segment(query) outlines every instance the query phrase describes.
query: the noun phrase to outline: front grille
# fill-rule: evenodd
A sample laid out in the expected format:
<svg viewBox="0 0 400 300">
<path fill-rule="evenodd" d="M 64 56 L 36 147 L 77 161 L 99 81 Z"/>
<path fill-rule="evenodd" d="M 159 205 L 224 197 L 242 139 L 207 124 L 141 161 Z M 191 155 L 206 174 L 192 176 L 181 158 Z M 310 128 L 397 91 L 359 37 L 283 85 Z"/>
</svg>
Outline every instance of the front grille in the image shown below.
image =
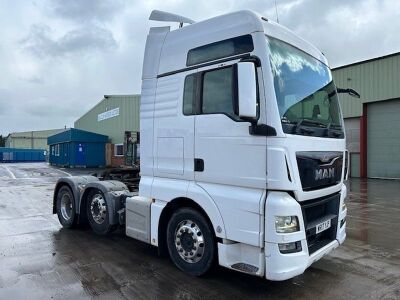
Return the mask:
<svg viewBox="0 0 400 300">
<path fill-rule="evenodd" d="M 341 180 L 343 161 L 343 152 L 324 152 L 308 151 L 306 152 L 296 152 L 296 157 L 303 191 L 310 191 L 324 188 L 338 184 Z"/>
<path fill-rule="evenodd" d="M 306 237 L 308 246 L 308 250 L 310 255 L 331 242 L 336 239 L 336 235 L 338 223 L 338 213 L 340 201 L 340 193 L 336 193 L 325 197 L 311 200 L 300 203 L 302 210 L 304 223 L 306 230 Z M 317 234 L 315 226 L 329 219 L 331 220 L 331 227 L 328 229 Z"/>
</svg>

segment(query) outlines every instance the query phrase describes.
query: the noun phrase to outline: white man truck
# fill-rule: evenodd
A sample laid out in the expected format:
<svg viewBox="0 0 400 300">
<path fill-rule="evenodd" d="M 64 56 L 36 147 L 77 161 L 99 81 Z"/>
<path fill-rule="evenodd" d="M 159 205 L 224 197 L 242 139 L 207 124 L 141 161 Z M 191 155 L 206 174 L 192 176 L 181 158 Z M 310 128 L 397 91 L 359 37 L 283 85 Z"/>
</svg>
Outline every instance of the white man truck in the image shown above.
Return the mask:
<svg viewBox="0 0 400 300">
<path fill-rule="evenodd" d="M 206 273 L 214 263 L 235 270 L 273 280 L 286 280 L 302 273 L 312 264 L 342 244 L 346 237 L 346 188 L 344 184 L 348 171 L 348 158 L 346 153 L 344 127 L 336 89 L 327 60 L 319 50 L 284 27 L 249 11 L 239 11 L 198 22 L 176 15 L 153 10 L 150 20 L 180 22 L 179 28 L 151 27 L 146 42 L 143 66 L 140 111 L 140 168 L 127 170 L 116 176 L 83 176 L 60 178 L 55 187 L 53 210 L 64 227 L 73 228 L 87 221 L 96 233 L 105 234 L 122 225 L 128 236 L 158 247 L 161 253 L 168 253 L 174 264 L 186 273 L 197 276 Z"/>
</svg>

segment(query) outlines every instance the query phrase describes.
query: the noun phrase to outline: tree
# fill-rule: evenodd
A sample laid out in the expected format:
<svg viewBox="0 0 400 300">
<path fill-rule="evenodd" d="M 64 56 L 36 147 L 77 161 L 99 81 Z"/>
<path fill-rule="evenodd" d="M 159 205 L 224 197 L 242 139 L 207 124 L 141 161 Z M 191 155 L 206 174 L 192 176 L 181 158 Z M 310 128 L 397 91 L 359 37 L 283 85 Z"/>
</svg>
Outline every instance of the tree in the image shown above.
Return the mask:
<svg viewBox="0 0 400 300">
<path fill-rule="evenodd" d="M 5 144 L 6 138 L 1 135 L 0 136 L 0 147 L 5 147 Z"/>
</svg>

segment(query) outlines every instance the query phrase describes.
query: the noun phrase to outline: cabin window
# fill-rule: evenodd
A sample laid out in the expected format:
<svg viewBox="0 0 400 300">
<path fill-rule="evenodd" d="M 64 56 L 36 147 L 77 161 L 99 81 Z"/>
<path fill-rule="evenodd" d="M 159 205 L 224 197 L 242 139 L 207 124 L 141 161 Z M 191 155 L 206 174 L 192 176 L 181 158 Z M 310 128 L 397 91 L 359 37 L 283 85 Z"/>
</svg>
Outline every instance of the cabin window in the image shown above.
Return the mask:
<svg viewBox="0 0 400 300">
<path fill-rule="evenodd" d="M 186 115 L 193 115 L 194 113 L 194 107 L 196 91 L 196 83 L 195 85 L 196 78 L 196 74 L 190 74 L 192 75 L 188 75 L 185 79 L 184 85 L 183 100 L 183 114 Z"/>
<path fill-rule="evenodd" d="M 233 66 L 230 67 L 208 71 L 204 72 L 203 76 L 201 110 L 202 114 L 210 114 L 221 113 L 230 116 L 235 116 L 236 98 L 236 81 L 235 70 Z"/>
<path fill-rule="evenodd" d="M 190 66 L 214 60 L 236 55 L 247 53 L 253 51 L 254 49 L 253 41 L 251 35 L 244 35 L 241 36 L 216 42 L 212 43 L 189 50 L 187 57 L 187 61 L 186 65 Z"/>
</svg>

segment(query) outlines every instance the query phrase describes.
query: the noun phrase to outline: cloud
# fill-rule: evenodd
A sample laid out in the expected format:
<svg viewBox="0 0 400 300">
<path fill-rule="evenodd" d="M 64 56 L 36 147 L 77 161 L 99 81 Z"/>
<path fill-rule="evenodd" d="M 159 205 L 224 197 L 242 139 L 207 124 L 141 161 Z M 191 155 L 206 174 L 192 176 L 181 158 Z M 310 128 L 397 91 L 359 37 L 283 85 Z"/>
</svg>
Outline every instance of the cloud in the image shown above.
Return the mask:
<svg viewBox="0 0 400 300">
<path fill-rule="evenodd" d="M 198 21 L 236 10 L 251 9 L 272 20 L 276 19 L 274 0 L 253 0 L 243 1 L 231 0 L 209 1 L 185 0 L 150 0 L 146 1 L 108 0 L 58 0 L 28 1 L 0 0 L 0 11 L 1 24 L 0 29 L 0 120 L 0 134 L 7 134 L 11 131 L 31 130 L 72 126 L 74 121 L 100 100 L 104 94 L 127 94 L 140 92 L 142 62 L 146 36 L 150 26 L 165 26 L 162 22 L 149 21 L 148 17 L 153 8 L 186 16 Z M 315 45 L 325 53 L 332 66 L 336 66 L 400 51 L 400 41 L 398 37 L 400 0 L 338 0 L 332 1 L 310 0 L 277 0 L 280 23 Z"/>
<path fill-rule="evenodd" d="M 25 77 L 20 79 L 30 83 L 35 84 L 44 84 L 44 78 L 39 76 L 33 76 L 29 77 Z"/>
<path fill-rule="evenodd" d="M 6 89 L 0 89 L 0 116 L 2 116 L 1 118 L 9 113 L 13 111 L 13 106 L 12 101 L 10 104 L 10 91 Z M 4 133 L 4 128 L 1 128 L 1 126 L 3 126 L 6 124 L 1 124 L 1 122 L 0 121 L 0 134 Z"/>
<path fill-rule="evenodd" d="M 24 49 L 41 58 L 52 57 L 58 57 L 69 54 L 76 53 L 83 54 L 90 53 L 93 51 L 105 51 L 117 48 L 117 43 L 114 38 L 112 32 L 104 28 L 93 25 L 82 27 L 78 29 L 71 30 L 61 37 L 57 39 L 52 37 L 52 31 L 49 26 L 42 24 L 33 24 L 27 37 L 21 41 Z"/>
<path fill-rule="evenodd" d="M 124 2 L 120 0 L 67 0 L 69 1 L 61 0 L 53 0 L 49 2 L 49 8 L 51 12 L 54 16 L 80 22 L 89 22 L 95 20 L 101 22 L 109 21 L 114 18 L 114 16 L 124 8 Z"/>
</svg>

